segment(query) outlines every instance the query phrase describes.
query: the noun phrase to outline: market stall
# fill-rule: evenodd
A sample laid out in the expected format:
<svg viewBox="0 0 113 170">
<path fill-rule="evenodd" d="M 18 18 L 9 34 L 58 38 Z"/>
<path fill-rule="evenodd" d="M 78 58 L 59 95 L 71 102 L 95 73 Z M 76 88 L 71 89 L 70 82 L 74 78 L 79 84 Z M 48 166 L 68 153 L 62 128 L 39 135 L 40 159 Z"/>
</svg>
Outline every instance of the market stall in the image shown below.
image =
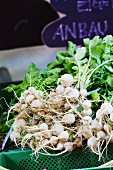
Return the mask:
<svg viewBox="0 0 113 170">
<path fill-rule="evenodd" d="M 107 11 L 113 8 L 111 1 L 106 2 L 100 1 L 96 2 L 76 1 L 57 1 L 51 0 L 51 4 L 56 10 L 67 14 L 63 18 L 51 23 L 44 29 L 42 34 L 43 40 L 48 46 L 55 47 L 62 47 L 60 50 L 58 49 L 53 60 L 46 64 L 45 68 L 38 68 L 36 63 L 31 63 L 21 81 L 1 84 L 0 103 L 2 109 L 0 111 L 0 136 L 1 141 L 0 166 L 12 170 L 26 170 L 30 169 L 35 170 L 57 170 L 94 169 L 113 169 L 113 87 L 113 35 L 106 35 L 107 31 L 112 34 L 112 29 L 107 29 L 109 24 L 109 19 L 105 18 L 103 33 L 100 22 L 107 16 L 100 17 L 103 11 Z M 88 33 L 87 24 L 82 22 L 83 18 L 85 20 L 89 13 L 91 14 L 90 19 L 95 19 L 96 12 L 101 20 L 98 23 L 92 22 Z M 78 15 L 78 28 L 74 23 L 75 15 Z M 76 5 L 77 11 L 74 12 L 73 6 L 74 2 Z M 71 29 L 70 24 L 73 20 L 73 30 Z M 69 11 L 71 7 L 73 9 L 71 14 Z M 89 21 L 87 21 L 88 25 L 89 27 Z"/>
</svg>

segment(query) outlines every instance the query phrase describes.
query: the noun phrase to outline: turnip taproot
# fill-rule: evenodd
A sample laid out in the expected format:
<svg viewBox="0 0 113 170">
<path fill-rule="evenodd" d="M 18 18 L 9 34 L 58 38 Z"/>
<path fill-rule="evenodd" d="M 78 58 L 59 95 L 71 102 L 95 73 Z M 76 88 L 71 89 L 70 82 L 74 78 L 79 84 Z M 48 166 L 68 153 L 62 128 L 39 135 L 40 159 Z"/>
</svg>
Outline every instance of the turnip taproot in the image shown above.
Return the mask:
<svg viewBox="0 0 113 170">
<path fill-rule="evenodd" d="M 66 74 L 62 75 L 60 79 L 61 83 L 64 87 L 68 87 L 72 85 L 74 81 L 73 76 L 69 74 Z"/>
</svg>

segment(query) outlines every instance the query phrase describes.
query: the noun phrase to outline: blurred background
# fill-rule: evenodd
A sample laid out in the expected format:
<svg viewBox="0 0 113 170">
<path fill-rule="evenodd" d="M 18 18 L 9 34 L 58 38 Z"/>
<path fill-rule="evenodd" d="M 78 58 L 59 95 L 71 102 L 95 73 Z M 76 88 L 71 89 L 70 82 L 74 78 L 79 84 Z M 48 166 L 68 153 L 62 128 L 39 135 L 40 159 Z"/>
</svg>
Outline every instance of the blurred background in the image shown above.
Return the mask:
<svg viewBox="0 0 113 170">
<path fill-rule="evenodd" d="M 22 79 L 25 74 L 28 67 L 31 62 L 35 63 L 39 68 L 45 68 L 47 64 L 51 61 L 55 59 L 56 55 L 56 51 L 60 50 L 57 48 L 49 48 L 45 46 L 42 42 L 41 37 L 41 33 L 44 27 L 49 23 L 59 18 L 60 14 L 56 13 L 49 3 L 49 0 L 43 1 L 45 0 L 11 0 L 9 1 L 5 0 L 1 0 L 0 3 L 0 58 L 0 83 L 2 82 L 17 81 Z"/>
</svg>

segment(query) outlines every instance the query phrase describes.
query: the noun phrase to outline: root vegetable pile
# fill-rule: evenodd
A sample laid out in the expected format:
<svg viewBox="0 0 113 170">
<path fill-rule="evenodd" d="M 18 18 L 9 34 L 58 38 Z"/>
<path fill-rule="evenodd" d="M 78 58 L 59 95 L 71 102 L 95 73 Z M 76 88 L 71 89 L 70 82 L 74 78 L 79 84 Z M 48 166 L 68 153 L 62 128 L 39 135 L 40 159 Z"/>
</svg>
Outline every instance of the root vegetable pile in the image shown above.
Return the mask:
<svg viewBox="0 0 113 170">
<path fill-rule="evenodd" d="M 20 98 L 18 98 L 18 103 L 11 107 L 8 113 L 8 116 L 12 110 L 18 113 L 13 124 L 13 130 L 9 138 L 17 144 L 15 145 L 19 145 L 20 143 L 23 148 L 27 146 L 31 148 L 34 152 L 35 155 L 41 151 L 45 152 L 45 154 L 49 154 L 47 150 L 49 149 L 61 152 L 57 154 L 62 154 L 65 152 L 71 152 L 74 148 L 78 147 L 82 147 L 83 141 L 87 140 L 87 145 L 94 153 L 98 154 L 100 159 L 109 142 L 110 143 L 113 143 L 113 107 L 109 102 L 104 102 L 101 106 L 96 112 L 96 118 L 92 119 L 93 116 L 92 111 L 92 103 L 94 102 L 87 99 L 87 94 L 88 94 L 86 89 L 82 89 L 78 90 L 74 84 L 74 79 L 72 75 L 68 74 L 64 74 L 58 80 L 58 84 L 55 89 L 51 89 L 49 93 L 44 93 L 40 90 L 36 90 L 34 87 L 30 87 L 21 94 Z M 106 145 L 102 151 L 102 146 L 105 141 Z"/>
</svg>

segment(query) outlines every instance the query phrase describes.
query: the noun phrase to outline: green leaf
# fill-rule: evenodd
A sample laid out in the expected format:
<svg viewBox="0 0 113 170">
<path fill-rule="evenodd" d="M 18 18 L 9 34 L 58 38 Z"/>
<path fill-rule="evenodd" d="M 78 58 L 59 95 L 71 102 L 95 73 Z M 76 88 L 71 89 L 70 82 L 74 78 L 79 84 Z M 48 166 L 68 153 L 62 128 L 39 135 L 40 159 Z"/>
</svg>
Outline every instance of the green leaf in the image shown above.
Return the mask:
<svg viewBox="0 0 113 170">
<path fill-rule="evenodd" d="M 34 87 L 40 83 L 41 76 L 42 72 L 42 70 L 37 68 L 35 64 L 31 63 L 24 78 L 23 79 L 22 83 L 21 83 L 17 85 L 13 84 L 10 85 L 5 89 L 9 92 L 13 92 L 11 91 L 15 92 L 18 97 L 20 97 L 21 93 L 25 90 L 29 88 L 28 87 L 32 86 Z"/>
<path fill-rule="evenodd" d="M 84 108 L 80 105 L 77 109 L 78 112 L 81 112 L 83 109 Z"/>
<path fill-rule="evenodd" d="M 68 47 L 67 51 L 71 54 L 69 55 L 73 55 L 75 53 L 76 49 L 76 45 L 70 41 L 68 41 Z"/>
<path fill-rule="evenodd" d="M 83 42 L 86 47 L 90 46 L 89 45 L 90 39 L 89 38 L 85 38 L 84 40 L 83 38 Z"/>
<path fill-rule="evenodd" d="M 70 73 L 72 73 L 73 62 L 67 58 L 66 59 L 66 60 L 64 64 L 65 68 L 65 69 L 67 72 L 68 73 L 72 74 Z"/>
<path fill-rule="evenodd" d="M 18 90 L 20 87 L 20 83 L 19 85 L 11 84 L 9 86 L 5 88 L 6 91 L 11 92 L 14 90 Z"/>
<path fill-rule="evenodd" d="M 64 69 L 62 68 L 55 68 L 48 71 L 50 73 L 58 74 Z"/>
<path fill-rule="evenodd" d="M 86 47 L 81 47 L 76 50 L 75 58 L 79 60 L 83 59 L 85 57 L 86 53 Z"/>
<path fill-rule="evenodd" d="M 47 65 L 47 69 L 50 70 L 54 68 L 59 66 L 59 65 L 62 63 L 56 60 L 54 61 L 53 61 Z"/>
<path fill-rule="evenodd" d="M 52 76 L 46 78 L 45 81 L 47 85 L 52 85 L 55 81 L 56 83 L 57 78 L 58 80 L 59 75 L 57 73 L 56 75 L 52 75 Z"/>
<path fill-rule="evenodd" d="M 102 40 L 99 36 L 95 36 L 92 40 L 89 41 L 89 45 L 91 49 L 93 46 L 97 46 L 101 44 L 102 42 Z"/>
<path fill-rule="evenodd" d="M 113 67 L 109 65 L 110 66 L 106 65 L 105 64 L 105 68 L 110 72 L 113 73 Z"/>
<path fill-rule="evenodd" d="M 99 101 L 100 99 L 99 93 L 95 92 L 93 92 L 92 91 L 91 96 L 94 101 Z"/>
<path fill-rule="evenodd" d="M 72 69 L 76 71 L 78 70 L 78 67 L 77 66 L 73 66 Z"/>
<path fill-rule="evenodd" d="M 104 43 L 111 46 L 112 44 L 113 46 L 113 36 L 112 35 L 108 35 L 103 38 L 103 43 Z"/>
<path fill-rule="evenodd" d="M 113 75 L 109 75 L 107 78 L 107 80 L 106 80 L 109 85 L 109 86 L 113 87 Z"/>
<path fill-rule="evenodd" d="M 38 83 L 38 80 L 41 76 L 41 70 L 37 68 L 35 64 L 32 63 L 29 67 L 27 72 L 23 80 L 23 86 L 24 88 L 24 84 L 26 89 L 26 85 L 27 87 L 32 86 L 37 83 Z"/>
<path fill-rule="evenodd" d="M 62 63 L 66 60 L 64 59 L 68 56 L 68 52 L 66 55 L 66 52 L 62 51 L 61 51 L 57 52 L 57 54 L 56 59 L 60 62 Z"/>
</svg>

